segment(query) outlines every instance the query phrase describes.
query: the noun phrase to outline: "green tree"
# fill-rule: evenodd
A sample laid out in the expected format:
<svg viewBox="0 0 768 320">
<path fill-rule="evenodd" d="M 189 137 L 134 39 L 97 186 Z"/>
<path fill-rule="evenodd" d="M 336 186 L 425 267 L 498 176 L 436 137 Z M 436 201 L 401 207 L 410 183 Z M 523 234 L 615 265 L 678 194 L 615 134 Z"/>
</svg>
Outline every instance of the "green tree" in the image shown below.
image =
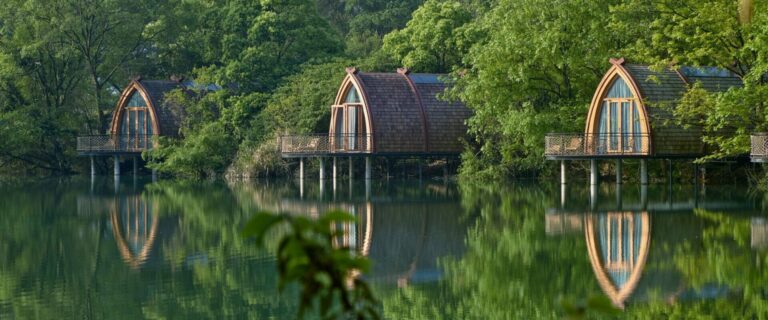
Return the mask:
<svg viewBox="0 0 768 320">
<path fill-rule="evenodd" d="M 465 4 L 459 1 L 428 0 L 413 13 L 413 17 L 404 29 L 393 31 L 385 36 L 383 50 L 392 55 L 405 66 L 411 68 L 415 71 L 424 72 L 446 73 L 461 65 L 462 58 L 479 36 L 474 34 L 470 24 L 474 18 L 473 14 Z"/>
<path fill-rule="evenodd" d="M 543 168 L 543 138 L 546 133 L 576 131 L 583 128 L 583 120 L 595 87 L 606 68 L 608 58 L 615 55 L 624 44 L 635 40 L 616 33 L 608 26 L 611 16 L 609 8 L 620 1 L 583 1 L 503 0 L 494 4 L 488 12 L 474 22 L 477 32 L 488 37 L 474 44 L 463 60 L 468 68 L 459 79 L 454 93 L 474 111 L 474 115 L 468 122 L 469 132 L 480 143 L 464 153 L 462 170 L 466 175 L 480 178 L 503 177 L 529 172 L 537 172 Z"/>
</svg>

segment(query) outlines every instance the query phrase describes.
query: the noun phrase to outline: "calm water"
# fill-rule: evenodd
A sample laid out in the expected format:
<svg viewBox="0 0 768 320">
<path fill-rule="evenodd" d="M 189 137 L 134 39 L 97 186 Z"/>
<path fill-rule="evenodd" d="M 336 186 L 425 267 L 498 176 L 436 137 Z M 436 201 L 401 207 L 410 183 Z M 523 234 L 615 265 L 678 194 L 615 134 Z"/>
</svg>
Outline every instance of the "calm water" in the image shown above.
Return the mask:
<svg viewBox="0 0 768 320">
<path fill-rule="evenodd" d="M 331 207 L 353 212 L 361 222 L 349 228 L 347 243 L 374 260 L 373 271 L 364 277 L 374 285 L 386 319 L 468 319 L 561 318 L 561 301 L 581 302 L 595 296 L 604 296 L 623 309 L 622 316 L 636 318 L 708 315 L 718 318 L 768 317 L 768 216 L 762 215 L 765 195 L 735 186 L 696 188 L 690 185 L 656 185 L 645 189 L 629 184 L 618 190 L 611 184 L 592 190 L 575 185 L 562 190 L 559 185 L 547 183 L 500 187 L 452 185 L 439 182 L 375 182 L 369 187 L 340 181 L 335 190 L 330 180 L 322 190 L 316 181 L 307 181 L 302 189 L 293 181 L 240 183 L 145 181 L 125 178 L 116 186 L 112 180 L 72 179 L 0 183 L 0 319 L 126 319 L 293 318 L 297 307 L 295 286 L 278 295 L 274 258 L 238 234 L 251 215 L 261 209 L 315 217 Z"/>
</svg>

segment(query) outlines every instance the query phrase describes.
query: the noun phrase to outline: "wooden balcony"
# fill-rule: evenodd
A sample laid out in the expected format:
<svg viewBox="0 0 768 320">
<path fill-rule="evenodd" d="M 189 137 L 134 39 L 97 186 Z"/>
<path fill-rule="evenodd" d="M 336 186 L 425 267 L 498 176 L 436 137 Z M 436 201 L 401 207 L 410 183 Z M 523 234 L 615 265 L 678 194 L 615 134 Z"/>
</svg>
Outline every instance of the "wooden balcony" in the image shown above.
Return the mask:
<svg viewBox="0 0 768 320">
<path fill-rule="evenodd" d="M 94 155 L 136 154 L 151 149 L 155 143 L 156 135 L 93 135 L 91 136 L 83 136 L 77 138 L 77 152 L 81 155 L 87 156 Z"/>
<path fill-rule="evenodd" d="M 548 134 L 545 138 L 545 155 L 547 159 L 552 160 L 565 159 L 615 157 L 641 157 L 650 155 L 650 137 L 646 134 Z"/>
<path fill-rule="evenodd" d="M 371 152 L 371 135 L 365 135 L 336 134 L 332 136 L 328 134 L 313 134 L 309 135 L 287 135 L 281 136 L 279 142 L 281 155 L 285 158 L 296 157 L 327 156 L 341 156 L 367 154 Z"/>
<path fill-rule="evenodd" d="M 751 144 L 750 157 L 752 162 L 768 162 L 768 133 L 756 133 L 751 136 Z"/>
</svg>

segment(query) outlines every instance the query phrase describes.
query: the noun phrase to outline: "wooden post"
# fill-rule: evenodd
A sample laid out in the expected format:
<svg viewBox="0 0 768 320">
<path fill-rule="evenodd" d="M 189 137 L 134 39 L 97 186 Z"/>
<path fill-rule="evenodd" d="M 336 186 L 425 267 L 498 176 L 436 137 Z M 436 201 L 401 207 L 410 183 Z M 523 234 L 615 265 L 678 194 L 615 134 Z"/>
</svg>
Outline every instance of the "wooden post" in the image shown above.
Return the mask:
<svg viewBox="0 0 768 320">
<path fill-rule="evenodd" d="M 618 185 L 622 183 L 622 161 L 621 159 L 617 159 L 616 162 L 616 184 Z"/>
<path fill-rule="evenodd" d="M 561 196 L 560 201 L 560 205 L 561 209 L 564 209 L 566 205 L 567 195 L 567 191 L 566 184 L 562 183 L 560 187 L 560 194 Z"/>
<path fill-rule="evenodd" d="M 333 157 L 332 162 L 332 177 L 335 184 L 336 178 L 337 180 L 337 158 L 335 157 Z"/>
<path fill-rule="evenodd" d="M 567 179 L 566 164 L 565 160 L 561 160 L 560 166 L 561 172 L 561 178 L 560 182 L 561 184 L 565 184 L 567 183 Z"/>
<path fill-rule="evenodd" d="M 372 157 L 368 156 L 366 157 L 365 158 L 365 179 L 367 180 L 371 180 L 372 174 L 371 170 L 372 170 L 371 166 L 372 166 L 371 162 L 371 158 Z"/>
<path fill-rule="evenodd" d="M 96 176 L 96 172 L 94 156 L 90 156 L 90 165 L 91 177 Z"/>
<path fill-rule="evenodd" d="M 590 208 L 591 212 L 596 212 L 597 208 L 597 184 L 591 184 L 590 187 Z"/>
<path fill-rule="evenodd" d="M 647 159 L 641 159 L 640 162 L 640 179 L 641 185 L 647 185 L 648 183 L 647 161 Z"/>
<path fill-rule="evenodd" d="M 114 175 L 115 177 L 119 177 L 120 175 L 120 162 L 119 157 L 120 156 L 116 155 L 114 157 Z"/>
<path fill-rule="evenodd" d="M 590 159 L 590 185 L 597 185 L 598 183 L 598 171 L 597 160 L 595 159 Z"/>
<path fill-rule="evenodd" d="M 303 180 L 304 178 L 304 159 L 302 156 L 300 159 L 299 177 L 300 180 Z"/>
<path fill-rule="evenodd" d="M 132 160 L 133 160 L 133 176 L 136 176 L 138 171 L 138 161 L 136 156 L 134 156 Z"/>
<path fill-rule="evenodd" d="M 667 159 L 668 167 L 668 182 L 670 186 L 671 186 L 673 182 L 672 165 L 672 161 L 671 159 Z"/>
<path fill-rule="evenodd" d="M 353 161 L 352 157 L 349 157 L 348 160 L 348 172 L 349 180 L 351 181 L 353 178 Z"/>
<path fill-rule="evenodd" d="M 419 181 L 421 182 L 423 177 L 422 172 L 422 160 L 420 157 L 418 160 L 418 173 Z"/>
<path fill-rule="evenodd" d="M 325 162 L 323 157 L 319 157 L 319 177 L 321 181 L 325 179 Z"/>
</svg>

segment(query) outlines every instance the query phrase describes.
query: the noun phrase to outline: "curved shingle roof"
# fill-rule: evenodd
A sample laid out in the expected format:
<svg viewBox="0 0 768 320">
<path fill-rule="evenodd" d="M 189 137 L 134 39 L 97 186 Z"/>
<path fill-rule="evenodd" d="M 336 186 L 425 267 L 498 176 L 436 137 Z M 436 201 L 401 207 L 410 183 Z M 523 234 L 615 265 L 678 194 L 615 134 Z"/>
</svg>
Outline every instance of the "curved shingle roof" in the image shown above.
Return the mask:
<svg viewBox="0 0 768 320">
<path fill-rule="evenodd" d="M 367 73 L 354 71 L 349 74 L 359 83 L 370 113 L 375 153 L 390 153 L 459 154 L 463 148 L 461 141 L 467 131 L 465 120 L 471 116 L 471 111 L 459 102 L 449 102 L 439 96 L 451 85 L 443 80 L 444 75 L 432 74 L 412 74 L 402 68 L 398 73 Z"/>
</svg>

